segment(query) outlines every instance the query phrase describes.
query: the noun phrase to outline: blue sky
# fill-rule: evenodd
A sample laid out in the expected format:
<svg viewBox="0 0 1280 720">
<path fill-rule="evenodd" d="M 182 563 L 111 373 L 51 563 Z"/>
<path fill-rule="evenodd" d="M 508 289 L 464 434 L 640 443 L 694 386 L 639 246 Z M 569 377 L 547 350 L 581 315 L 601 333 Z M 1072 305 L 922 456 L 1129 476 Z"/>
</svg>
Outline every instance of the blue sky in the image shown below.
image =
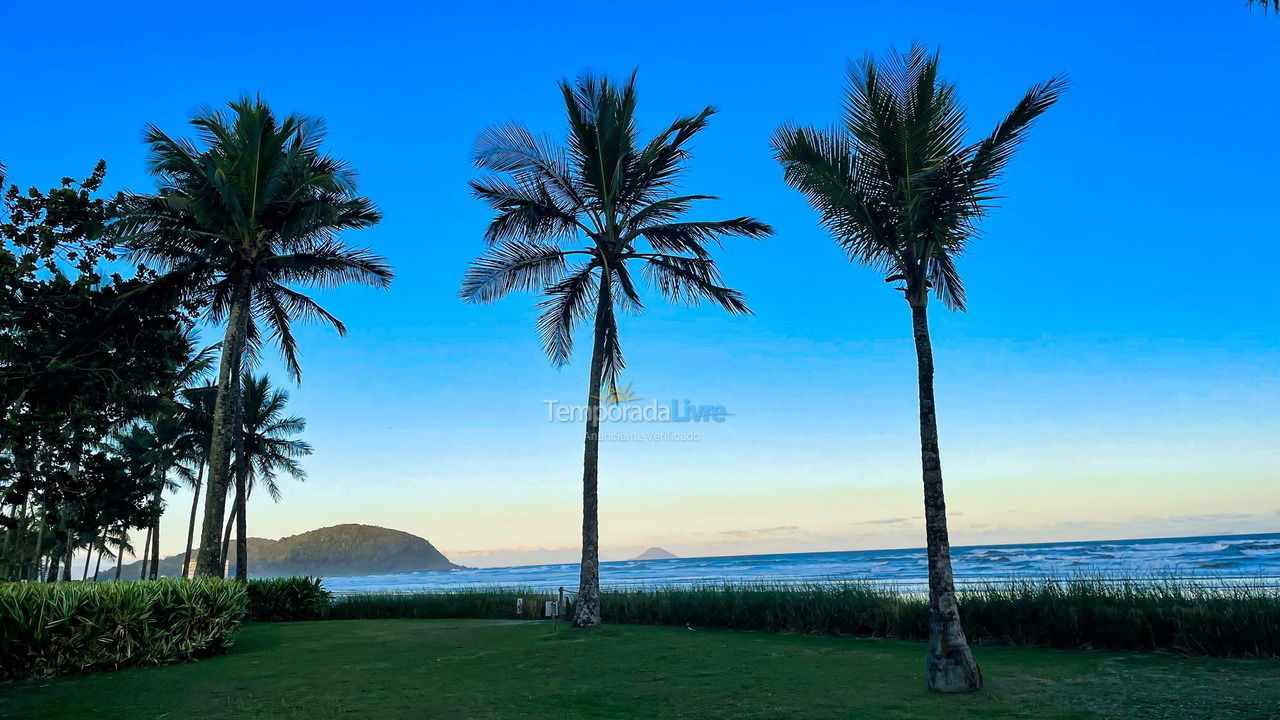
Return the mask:
<svg viewBox="0 0 1280 720">
<path fill-rule="evenodd" d="M 770 240 L 731 242 L 720 256 L 726 276 L 757 311 L 750 319 L 651 301 L 644 315 L 624 318 L 625 380 L 641 398 L 725 405 L 732 418 L 697 430 L 697 441 L 607 441 L 602 451 L 602 546 L 614 558 L 655 543 L 686 554 L 921 545 L 914 370 L 907 305 L 868 270 L 850 266 L 781 177 L 767 140 L 782 120 L 825 125 L 838 117 L 846 59 L 917 41 L 942 48 L 942 72 L 957 84 L 975 134 L 988 129 L 1034 83 L 1067 72 L 1074 86 L 1041 121 L 1009 169 L 1004 200 L 960 265 L 971 293 L 969 314 L 933 310 L 943 457 L 956 542 L 1049 540 L 1277 530 L 1280 526 L 1280 431 L 1274 177 L 1280 146 L 1270 128 L 1280 108 L 1280 20 L 1237 2 L 1147 4 L 933 3 L 357 4 L 110 4 L 10 5 L 0 12 L 12 77 L 0 121 L 0 156 L 15 183 L 46 186 L 107 159 L 111 187 L 149 190 L 140 135 L 147 122 L 179 134 L 195 108 L 258 92 L 278 109 L 325 117 L 332 151 L 352 163 L 387 220 L 348 239 L 385 253 L 399 273 L 390 292 L 353 288 L 316 293 L 352 330 L 345 339 L 317 326 L 301 330 L 305 379 L 292 393 L 316 449 L 307 485 L 285 487 L 285 503 L 250 508 L 252 534 L 273 537 L 351 520 L 421 533 L 462 563 L 495 564 L 575 557 L 582 428 L 548 421 L 545 401 L 578 402 L 585 391 L 586 353 L 560 371 L 547 364 L 535 339 L 533 297 L 516 296 L 491 307 L 463 305 L 455 295 L 465 263 L 479 251 L 487 211 L 467 193 L 471 140 L 488 125 L 515 119 L 540 132 L 560 133 L 564 121 L 555 81 L 589 69 L 620 75 L 639 67 L 640 113 L 646 130 L 712 103 L 721 111 L 695 145 L 686 189 L 723 198 L 695 211 L 706 219 L 752 214 L 776 226 Z M 165 550 L 181 548 L 188 494 L 179 493 L 164 524 Z M 666 431 L 660 425 L 612 431 Z"/>
</svg>

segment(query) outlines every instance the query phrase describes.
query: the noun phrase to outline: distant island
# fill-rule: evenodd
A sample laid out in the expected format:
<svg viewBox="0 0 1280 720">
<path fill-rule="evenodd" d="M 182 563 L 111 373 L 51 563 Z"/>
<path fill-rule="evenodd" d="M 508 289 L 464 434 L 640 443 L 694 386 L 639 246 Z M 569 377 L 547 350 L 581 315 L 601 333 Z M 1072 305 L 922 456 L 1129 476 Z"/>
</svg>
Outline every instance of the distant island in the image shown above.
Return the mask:
<svg viewBox="0 0 1280 720">
<path fill-rule="evenodd" d="M 651 547 L 631 560 L 635 561 L 663 559 L 676 559 L 678 556 L 662 548 L 656 547 Z"/>
<path fill-rule="evenodd" d="M 458 569 L 462 567 L 451 562 L 428 541 L 410 533 L 376 526 L 357 524 L 344 524 L 318 529 L 280 539 L 248 538 L 250 576 L 259 578 L 303 575 L 332 577 L 370 575 Z M 160 576 L 177 577 L 182 573 L 183 553 L 161 559 L 159 571 Z M 139 561 L 124 565 L 121 572 L 124 579 L 136 579 L 141 569 Z M 99 573 L 99 579 L 112 579 L 116 571 L 112 568 Z M 234 573 L 234 539 L 228 573 Z"/>
</svg>

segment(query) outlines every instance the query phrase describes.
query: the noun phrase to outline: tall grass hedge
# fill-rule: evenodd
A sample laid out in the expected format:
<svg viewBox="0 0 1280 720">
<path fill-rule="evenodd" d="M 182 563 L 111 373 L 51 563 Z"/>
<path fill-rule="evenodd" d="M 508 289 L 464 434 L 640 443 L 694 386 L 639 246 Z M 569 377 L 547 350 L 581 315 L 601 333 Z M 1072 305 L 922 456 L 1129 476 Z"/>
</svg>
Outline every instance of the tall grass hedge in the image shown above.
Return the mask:
<svg viewBox="0 0 1280 720">
<path fill-rule="evenodd" d="M 514 588 L 475 588 L 454 591 L 432 592 L 385 593 L 378 592 L 345 594 L 334 597 L 325 614 L 326 619 L 383 619 L 404 618 L 427 619 L 517 619 L 531 620 L 544 618 L 544 601 L 555 600 L 555 596 L 536 591 Z"/>
<path fill-rule="evenodd" d="M 152 581 L 85 583 L 13 583 L 0 586 L 0 679 L 53 676 L 58 674 L 187 661 L 225 651 L 232 644 L 245 616 L 248 598 L 243 582 L 218 579 L 163 579 Z"/>
<path fill-rule="evenodd" d="M 961 591 L 959 600 L 966 633 L 974 644 L 1043 646 L 1056 648 L 1161 651 L 1227 657 L 1280 657 L 1280 590 L 1242 584 L 1199 584 L 1168 580 L 1114 581 L 1103 578 L 1062 580 L 1030 580 L 997 584 Z M 898 592 L 883 586 L 854 582 L 800 584 L 727 584 L 603 590 L 602 617 L 608 623 L 650 624 L 924 640 L 928 638 L 927 601 L 923 594 Z M 542 618 L 543 602 L 555 596 L 521 588 L 488 588 L 434 593 L 365 593 L 335 597 L 325 616 L 332 619 L 385 618 Z M 516 611 L 516 598 L 524 598 L 522 613 Z"/>
</svg>

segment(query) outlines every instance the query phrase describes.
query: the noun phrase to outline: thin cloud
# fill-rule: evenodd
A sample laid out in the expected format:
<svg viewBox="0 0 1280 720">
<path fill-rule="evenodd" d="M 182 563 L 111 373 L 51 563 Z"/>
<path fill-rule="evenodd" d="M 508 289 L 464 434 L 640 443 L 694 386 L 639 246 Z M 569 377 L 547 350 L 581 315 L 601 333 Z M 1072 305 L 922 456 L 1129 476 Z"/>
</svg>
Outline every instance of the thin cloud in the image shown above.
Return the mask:
<svg viewBox="0 0 1280 720">
<path fill-rule="evenodd" d="M 800 529 L 799 526 L 791 525 L 786 526 L 778 526 L 767 528 L 761 528 L 745 530 L 732 530 L 720 531 L 718 534 L 722 536 L 743 539 L 765 537 L 775 537 L 782 534 L 791 534 Z"/>
<path fill-rule="evenodd" d="M 854 525 L 889 525 L 913 521 L 918 519 L 918 516 L 914 516 L 910 517 L 886 518 L 855 522 Z"/>
</svg>

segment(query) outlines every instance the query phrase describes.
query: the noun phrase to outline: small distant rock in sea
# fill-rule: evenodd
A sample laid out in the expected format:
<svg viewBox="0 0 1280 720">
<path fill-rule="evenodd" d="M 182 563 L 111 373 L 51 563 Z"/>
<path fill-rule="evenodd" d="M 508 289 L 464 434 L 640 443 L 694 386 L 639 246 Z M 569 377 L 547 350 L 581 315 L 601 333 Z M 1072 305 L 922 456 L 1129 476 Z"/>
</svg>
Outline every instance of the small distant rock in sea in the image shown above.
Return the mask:
<svg viewBox="0 0 1280 720">
<path fill-rule="evenodd" d="M 636 561 L 662 559 L 676 559 L 678 556 L 664 549 L 657 547 L 651 547 L 631 560 Z"/>
</svg>

